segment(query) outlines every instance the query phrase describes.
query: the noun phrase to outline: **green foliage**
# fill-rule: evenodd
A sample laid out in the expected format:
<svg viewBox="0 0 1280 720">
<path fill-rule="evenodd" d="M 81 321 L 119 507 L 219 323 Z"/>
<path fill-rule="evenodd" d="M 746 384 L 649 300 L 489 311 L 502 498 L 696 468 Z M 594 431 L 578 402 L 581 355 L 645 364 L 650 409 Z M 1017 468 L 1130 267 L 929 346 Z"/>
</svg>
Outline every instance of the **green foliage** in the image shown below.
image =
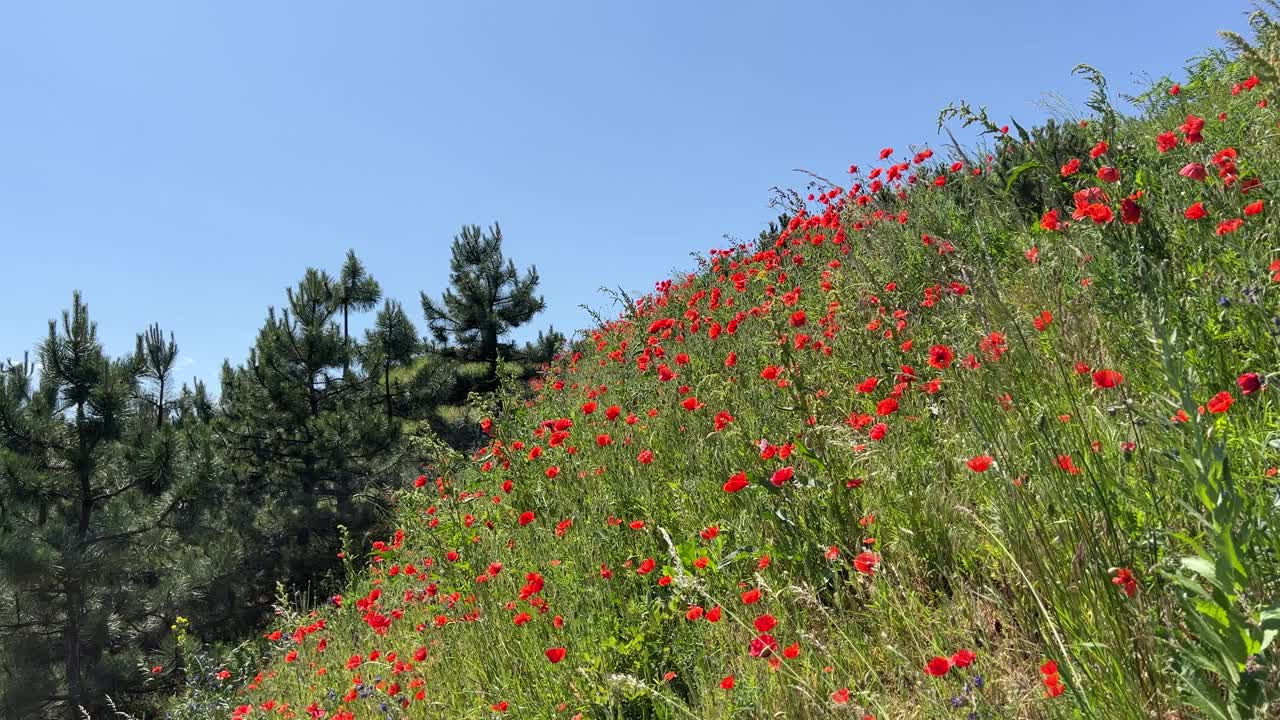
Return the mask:
<svg viewBox="0 0 1280 720">
<path fill-rule="evenodd" d="M 521 276 L 512 260 L 507 259 L 502 252 L 502 236 L 500 227 L 496 223 L 484 232 L 478 225 L 464 226 L 451 245 L 450 286 L 438 302 L 425 293 L 421 295 L 422 307 L 432 335 L 439 344 L 451 338 L 467 357 L 494 365 L 504 348 L 500 340 L 513 329 L 526 323 L 544 308 L 544 301 L 536 293 L 539 280 L 536 268 L 531 267 Z"/>
<path fill-rule="evenodd" d="M 176 400 L 171 398 L 177 344 L 154 326 L 138 338 L 136 354 L 115 360 L 105 356 L 87 307 L 76 294 L 60 325 L 51 320 L 48 336 L 39 349 L 39 380 L 29 362 L 9 367 L 0 379 L 0 595 L 4 598 L 3 638 L 0 648 L 0 713 L 7 717 L 81 717 L 80 706 L 95 712 L 107 708 L 107 696 L 128 697 L 142 691 L 140 669 L 163 645 L 169 619 L 227 575 L 234 551 L 216 527 L 223 519 L 209 502 L 212 441 L 198 392 L 184 390 Z"/>
</svg>

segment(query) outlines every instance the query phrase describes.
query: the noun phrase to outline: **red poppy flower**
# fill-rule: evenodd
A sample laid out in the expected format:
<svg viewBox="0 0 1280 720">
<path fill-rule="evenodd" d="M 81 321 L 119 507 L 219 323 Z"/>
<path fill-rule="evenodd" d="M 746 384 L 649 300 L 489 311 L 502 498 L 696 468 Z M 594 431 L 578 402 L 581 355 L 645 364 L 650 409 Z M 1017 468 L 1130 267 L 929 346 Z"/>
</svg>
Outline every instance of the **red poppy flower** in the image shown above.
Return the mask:
<svg viewBox="0 0 1280 720">
<path fill-rule="evenodd" d="M 899 402 L 893 397 L 887 397 L 877 403 L 876 412 L 878 416 L 887 416 L 892 414 L 899 409 Z"/>
<path fill-rule="evenodd" d="M 1198 201 L 1184 209 L 1184 217 L 1191 220 L 1200 219 L 1206 217 L 1208 213 L 1204 208 L 1202 202 Z"/>
<path fill-rule="evenodd" d="M 1120 205 L 1121 215 L 1121 219 L 1123 223 L 1132 225 L 1141 222 L 1141 208 L 1131 198 L 1123 198 Z"/>
<path fill-rule="evenodd" d="M 939 677 L 945 676 L 951 668 L 952 664 L 950 660 L 945 657 L 937 656 L 928 661 L 925 667 L 925 672 L 932 676 Z"/>
<path fill-rule="evenodd" d="M 764 614 L 756 617 L 753 623 L 758 632 L 765 633 L 770 631 L 776 626 L 777 622 L 776 618 L 770 614 Z"/>
<path fill-rule="evenodd" d="M 954 358 L 954 352 L 949 346 L 942 344 L 936 344 L 930 348 L 929 353 L 928 364 L 936 369 L 942 370 L 950 367 Z"/>
<path fill-rule="evenodd" d="M 1104 389 L 1114 388 L 1124 382 L 1124 376 L 1118 371 L 1107 369 L 1093 371 L 1092 375 L 1093 383 L 1097 388 Z"/>
<path fill-rule="evenodd" d="M 720 682 L 720 687 L 724 690 L 732 690 L 735 685 L 735 679 L 733 675 L 728 675 L 723 678 Z"/>
<path fill-rule="evenodd" d="M 965 649 L 961 649 L 951 656 L 950 660 L 955 666 L 963 669 L 969 667 L 976 659 L 976 655 L 972 651 Z"/>
<path fill-rule="evenodd" d="M 1243 226 L 1244 222 L 1241 218 L 1233 218 L 1220 222 L 1215 231 L 1218 236 L 1223 236 L 1237 231 Z"/>
<path fill-rule="evenodd" d="M 1114 576 L 1111 581 L 1123 590 L 1128 597 L 1132 597 L 1136 594 L 1137 582 L 1133 575 L 1131 570 L 1127 568 L 1119 568 L 1114 571 Z"/>
<path fill-rule="evenodd" d="M 524 511 L 519 517 L 518 521 L 520 526 L 524 526 L 532 523 L 535 519 L 535 515 L 533 511 Z"/>
<path fill-rule="evenodd" d="M 1260 390 L 1262 386 L 1261 380 L 1258 374 L 1254 372 L 1248 372 L 1240 375 L 1237 379 L 1237 383 L 1243 395 L 1248 396 Z"/>
<path fill-rule="evenodd" d="M 859 572 L 868 575 L 874 575 L 876 569 L 880 561 L 880 556 L 874 552 L 868 551 L 864 551 L 855 557 L 854 562 L 855 569 Z"/>
<path fill-rule="evenodd" d="M 792 466 L 787 466 L 775 471 L 769 481 L 776 487 L 780 487 L 794 476 L 794 470 Z"/>
<path fill-rule="evenodd" d="M 1180 176 L 1195 180 L 1202 181 L 1207 178 L 1207 173 L 1203 164 L 1199 163 L 1187 163 L 1179 172 Z"/>
<path fill-rule="evenodd" d="M 1109 149 L 1109 145 L 1104 141 L 1099 141 L 1096 145 L 1091 148 L 1089 152 L 1090 157 L 1095 159 L 1105 154 Z"/>
<path fill-rule="evenodd" d="M 1227 412 L 1235 400 L 1232 395 L 1226 391 L 1222 391 L 1213 396 L 1206 404 L 1206 408 L 1212 413 L 1219 414 Z"/>
<path fill-rule="evenodd" d="M 850 693 L 848 688 L 843 688 L 834 692 L 831 696 L 833 702 L 839 705 L 843 705 L 849 703 Z"/>
<path fill-rule="evenodd" d="M 1167 152 L 1177 146 L 1178 142 L 1177 136 L 1171 131 L 1167 131 L 1158 135 L 1156 139 L 1157 143 L 1157 148 L 1159 152 L 1163 153 Z"/>
<path fill-rule="evenodd" d="M 1043 229 L 1050 231 L 1057 231 L 1062 227 L 1057 208 L 1048 211 L 1040 218 L 1040 224 Z"/>
<path fill-rule="evenodd" d="M 748 605 L 757 603 L 761 598 L 761 590 L 753 588 L 741 594 L 741 599 L 743 603 Z"/>
<path fill-rule="evenodd" d="M 972 472 L 982 473 L 987 471 L 991 466 L 993 462 L 993 458 L 988 455 L 980 455 L 974 457 L 967 461 L 967 465 Z"/>
<path fill-rule="evenodd" d="M 735 493 L 747 487 L 749 483 L 745 472 L 739 472 L 728 479 L 723 486 L 724 491 L 730 493 Z"/>
<path fill-rule="evenodd" d="M 766 634 L 761 634 L 752 639 L 749 648 L 749 654 L 753 657 L 768 657 L 778 650 L 778 644 L 773 636 Z"/>
<path fill-rule="evenodd" d="M 1247 216 L 1255 215 L 1264 211 L 1264 202 L 1260 199 L 1245 206 L 1244 213 Z"/>
<path fill-rule="evenodd" d="M 550 662 L 554 664 L 561 662 L 564 658 L 566 654 L 566 649 L 562 647 L 554 647 L 546 650 L 545 655 Z"/>
</svg>

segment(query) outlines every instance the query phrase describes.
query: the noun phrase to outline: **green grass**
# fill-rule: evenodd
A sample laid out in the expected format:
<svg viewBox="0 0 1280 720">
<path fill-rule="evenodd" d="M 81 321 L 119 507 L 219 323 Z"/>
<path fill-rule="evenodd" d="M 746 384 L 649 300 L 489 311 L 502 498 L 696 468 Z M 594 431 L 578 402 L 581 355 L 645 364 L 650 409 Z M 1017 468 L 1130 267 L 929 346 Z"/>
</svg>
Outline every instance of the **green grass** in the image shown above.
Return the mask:
<svg viewBox="0 0 1280 720">
<path fill-rule="evenodd" d="M 222 661 L 187 662 L 193 689 L 174 704 L 171 716 L 393 718 L 950 718 L 1091 718 L 1266 717 L 1260 697 L 1276 689 L 1275 647 L 1264 648 L 1280 572 L 1276 511 L 1278 330 L 1277 231 L 1272 183 L 1280 174 L 1276 111 L 1258 105 L 1274 88 L 1230 91 L 1253 73 L 1241 64 L 1209 58 L 1173 96 L 1164 81 L 1140 99 L 1140 115 L 1057 125 L 1030 143 L 1018 133 L 992 133 L 991 161 L 909 163 L 897 188 L 871 190 L 869 170 L 912 157 L 900 151 L 810 202 L 774 246 L 727 248 L 646 298 L 635 317 L 595 329 L 531 389 L 509 388 L 489 446 L 474 459 L 445 461 L 397 498 L 397 536 L 371 551 L 340 602 L 280 610 L 280 640 L 263 640 Z M 1071 220 L 1074 192 L 1097 187 L 1111 221 Z M 977 659 L 935 678 L 925 665 L 964 649 Z M 1200 144 L 1177 129 L 1190 113 L 1207 119 Z M 1211 159 L 1228 146 L 1236 150 L 1234 178 Z M 1126 223 L 1121 199 L 1139 193 L 1140 220 Z M 1068 227 L 1047 231 L 1040 218 L 1055 207 Z M 1236 379 L 1257 372 L 1265 386 L 1246 395 Z M 1227 411 L 1199 410 L 1223 391 L 1234 401 Z M 1209 168 L 1204 182 L 1178 174 L 1193 161 Z M 1174 131 L 1177 147 L 1160 153 L 1155 137 Z M 1199 200 L 1210 216 L 1190 221 L 1183 210 Z M 955 357 L 930 364 L 934 346 L 947 346 Z M 1102 369 L 1119 371 L 1124 381 L 1104 388 Z M 749 484 L 737 493 L 723 487 L 738 472 Z M 1102 166 L 1118 168 L 1118 183 L 1095 177 Z M 967 462 L 983 454 L 994 462 L 980 473 Z M 1082 162 L 1077 175 L 1058 171 L 1072 157 Z M 778 488 L 769 480 L 783 467 L 793 472 Z M 225 662 L 231 678 L 210 680 Z M 1128 594 L 1120 568 L 1137 580 Z M 1219 235 L 1231 217 L 1243 226 Z"/>
</svg>

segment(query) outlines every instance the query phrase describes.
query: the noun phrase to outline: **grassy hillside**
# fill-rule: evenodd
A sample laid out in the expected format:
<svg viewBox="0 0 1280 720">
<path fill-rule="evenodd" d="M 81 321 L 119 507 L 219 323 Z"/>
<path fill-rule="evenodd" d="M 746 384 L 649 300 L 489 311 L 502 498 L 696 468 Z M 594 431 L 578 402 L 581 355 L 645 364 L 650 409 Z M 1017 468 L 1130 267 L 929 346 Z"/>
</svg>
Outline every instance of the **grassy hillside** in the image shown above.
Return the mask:
<svg viewBox="0 0 1280 720">
<path fill-rule="evenodd" d="M 835 185 L 820 181 L 790 201 L 791 224 L 764 244 L 711 251 L 695 272 L 663 282 L 622 318 L 594 330 L 530 389 L 509 389 L 486 448 L 473 458 L 433 468 L 399 496 L 396 534 L 351 561 L 365 565 L 342 596 L 309 608 L 282 608 L 272 634 L 225 662 L 185 654 L 194 687 L 173 706 L 171 717 L 426 718 L 1264 718 L 1265 695 L 1276 693 L 1280 533 L 1276 532 L 1280 421 L 1275 372 L 1280 371 L 1280 244 L 1274 197 L 1280 162 L 1271 68 L 1211 54 L 1180 87 L 1161 80 L 1135 101 L 1139 114 L 1122 117 L 1097 93 L 1085 119 L 1011 131 L 965 107 L 948 115 L 988 129 L 989 151 L 884 148 Z"/>
</svg>

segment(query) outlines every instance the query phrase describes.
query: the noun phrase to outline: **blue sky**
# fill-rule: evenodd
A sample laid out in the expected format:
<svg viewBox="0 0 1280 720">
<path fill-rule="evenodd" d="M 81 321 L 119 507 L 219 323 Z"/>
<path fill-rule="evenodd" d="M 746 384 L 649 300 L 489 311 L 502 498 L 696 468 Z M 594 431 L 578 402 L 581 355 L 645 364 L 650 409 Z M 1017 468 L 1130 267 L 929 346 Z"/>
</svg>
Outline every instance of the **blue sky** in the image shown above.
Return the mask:
<svg viewBox="0 0 1280 720">
<path fill-rule="evenodd" d="M 1138 74 L 1178 76 L 1186 59 L 1217 43 L 1216 28 L 1244 29 L 1245 0 L 1194 1 L 949 2 L 622 2 L 240 1 L 77 3 L 43 0 L 0 4 L 0 253 L 0 359 L 21 357 L 80 288 L 111 352 L 129 351 L 135 333 L 154 321 L 177 334 L 184 376 L 215 380 L 223 358 L 242 361 L 266 312 L 309 265 L 336 271 L 347 248 L 355 248 L 389 296 L 401 300 L 422 329 L 418 290 L 439 293 L 447 279 L 448 243 L 461 224 L 502 222 L 509 256 L 539 268 L 548 309 L 521 338 L 549 324 L 568 331 L 590 324 L 580 304 L 607 309 L 600 285 L 644 292 L 674 269 L 692 267 L 690 252 L 721 246 L 723 234 L 752 238 L 771 216 L 769 187 L 804 184 L 795 167 L 839 178 L 850 163 L 868 163 L 882 145 L 942 144 L 935 127 L 938 109 L 956 98 L 987 105 L 995 117 L 1036 121 L 1043 93 L 1058 92 L 1077 105 L 1089 89 L 1069 72 L 1080 61 L 1102 69 L 1116 91 L 1133 91 Z"/>
</svg>

